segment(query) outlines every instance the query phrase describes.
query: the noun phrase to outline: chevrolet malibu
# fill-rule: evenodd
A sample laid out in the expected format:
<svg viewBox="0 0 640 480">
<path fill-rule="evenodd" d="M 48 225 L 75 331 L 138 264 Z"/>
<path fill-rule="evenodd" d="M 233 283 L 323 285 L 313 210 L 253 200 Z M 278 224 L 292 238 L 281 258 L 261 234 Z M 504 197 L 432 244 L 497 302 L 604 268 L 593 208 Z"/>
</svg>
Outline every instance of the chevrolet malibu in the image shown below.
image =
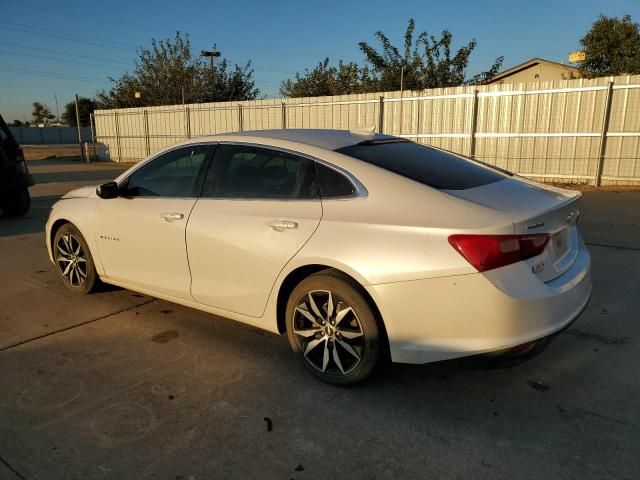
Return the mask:
<svg viewBox="0 0 640 480">
<path fill-rule="evenodd" d="M 62 282 L 71 291 L 86 295 L 102 281 L 286 335 L 292 349 L 309 371 L 326 382 L 345 385 L 364 380 L 384 357 L 402 363 L 425 363 L 479 354 L 524 351 L 563 329 L 579 315 L 591 295 L 590 256 L 577 229 L 579 193 L 541 185 L 462 156 L 391 136 L 361 131 L 315 130 L 275 130 L 227 134 L 193 139 L 170 147 L 135 165 L 111 183 L 71 191 L 53 206 L 46 228 L 47 249 Z"/>
</svg>

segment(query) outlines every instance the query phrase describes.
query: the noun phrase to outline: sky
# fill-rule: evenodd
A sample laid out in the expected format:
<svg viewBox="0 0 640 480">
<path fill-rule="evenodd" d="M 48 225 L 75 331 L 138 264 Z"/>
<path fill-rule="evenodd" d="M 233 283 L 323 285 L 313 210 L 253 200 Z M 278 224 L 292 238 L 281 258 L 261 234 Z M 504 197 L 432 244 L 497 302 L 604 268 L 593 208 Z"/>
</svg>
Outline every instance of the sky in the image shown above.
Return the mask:
<svg viewBox="0 0 640 480">
<path fill-rule="evenodd" d="M 380 29 L 399 47 L 409 18 L 415 18 L 417 32 L 426 31 L 438 36 L 445 28 L 452 32 L 454 45 L 459 47 L 475 38 L 478 44 L 470 59 L 469 75 L 488 69 L 497 56 L 504 56 L 504 69 L 536 57 L 567 63 L 569 51 L 579 48 L 579 40 L 599 14 L 614 16 L 630 14 L 635 22 L 640 22 L 640 0 L 472 1 L 377 1 L 324 0 L 320 2 L 264 0 L 224 1 L 154 1 L 142 0 L 60 1 L 0 0 L 0 112 L 6 120 L 30 120 L 31 102 L 40 101 L 56 113 L 56 96 L 59 110 L 76 95 L 89 97 L 110 85 L 108 77 L 117 77 L 126 71 L 132 71 L 137 48 L 149 45 L 151 39 L 173 38 L 176 31 L 190 33 L 193 50 L 210 49 L 214 43 L 228 61 L 241 64 L 251 60 L 255 70 L 256 84 L 264 97 L 276 98 L 281 81 L 314 66 L 327 55 L 333 61 L 363 61 L 357 42 L 364 41 L 377 45 L 373 34 Z"/>
</svg>

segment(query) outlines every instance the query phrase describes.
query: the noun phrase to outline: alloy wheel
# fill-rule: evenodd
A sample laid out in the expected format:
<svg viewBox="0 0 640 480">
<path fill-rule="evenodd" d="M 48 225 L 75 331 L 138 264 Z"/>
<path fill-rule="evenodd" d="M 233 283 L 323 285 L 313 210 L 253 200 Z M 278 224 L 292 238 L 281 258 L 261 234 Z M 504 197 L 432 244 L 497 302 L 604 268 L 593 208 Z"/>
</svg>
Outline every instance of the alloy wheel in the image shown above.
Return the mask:
<svg viewBox="0 0 640 480">
<path fill-rule="evenodd" d="M 314 290 L 307 293 L 295 309 L 293 321 L 293 332 L 301 339 L 303 355 L 306 361 L 316 369 L 323 372 L 345 375 L 354 370 L 360 363 L 363 356 L 364 346 L 364 334 L 361 323 L 354 309 L 340 297 L 328 290 Z"/>
<path fill-rule="evenodd" d="M 87 259 L 81 243 L 78 238 L 71 234 L 63 234 L 58 239 L 56 246 L 56 263 L 62 275 L 69 283 L 72 287 L 82 287 L 86 280 L 88 275 L 87 266 Z"/>
</svg>

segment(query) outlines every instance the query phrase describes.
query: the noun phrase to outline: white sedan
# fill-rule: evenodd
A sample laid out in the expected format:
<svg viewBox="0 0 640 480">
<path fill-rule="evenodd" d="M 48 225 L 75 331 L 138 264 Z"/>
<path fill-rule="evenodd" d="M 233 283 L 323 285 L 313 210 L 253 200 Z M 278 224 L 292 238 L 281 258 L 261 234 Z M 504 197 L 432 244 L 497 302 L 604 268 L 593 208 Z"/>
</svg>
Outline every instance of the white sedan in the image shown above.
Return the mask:
<svg viewBox="0 0 640 480">
<path fill-rule="evenodd" d="M 46 228 L 47 249 L 63 283 L 73 292 L 89 293 L 99 280 L 286 335 L 294 352 L 314 375 L 333 384 L 349 384 L 365 379 L 383 357 L 402 363 L 424 363 L 490 352 L 525 351 L 566 327 L 584 308 L 591 294 L 590 257 L 577 229 L 579 193 L 541 185 L 459 155 L 387 135 L 331 130 L 272 130 L 229 134 L 193 139 L 168 148 L 141 162 L 110 183 L 71 191 L 53 206 Z"/>
</svg>

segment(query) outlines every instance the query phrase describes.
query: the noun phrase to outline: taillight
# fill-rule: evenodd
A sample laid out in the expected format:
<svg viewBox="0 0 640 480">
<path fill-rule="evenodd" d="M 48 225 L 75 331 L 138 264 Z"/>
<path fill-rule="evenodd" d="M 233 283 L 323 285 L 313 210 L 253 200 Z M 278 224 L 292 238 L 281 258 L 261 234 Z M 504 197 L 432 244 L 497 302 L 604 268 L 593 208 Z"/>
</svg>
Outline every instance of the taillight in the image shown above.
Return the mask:
<svg viewBox="0 0 640 480">
<path fill-rule="evenodd" d="M 461 234 L 449 236 L 449 243 L 472 265 L 481 272 L 501 267 L 531 258 L 542 253 L 550 238 L 547 234 L 535 235 L 471 235 Z"/>
</svg>

